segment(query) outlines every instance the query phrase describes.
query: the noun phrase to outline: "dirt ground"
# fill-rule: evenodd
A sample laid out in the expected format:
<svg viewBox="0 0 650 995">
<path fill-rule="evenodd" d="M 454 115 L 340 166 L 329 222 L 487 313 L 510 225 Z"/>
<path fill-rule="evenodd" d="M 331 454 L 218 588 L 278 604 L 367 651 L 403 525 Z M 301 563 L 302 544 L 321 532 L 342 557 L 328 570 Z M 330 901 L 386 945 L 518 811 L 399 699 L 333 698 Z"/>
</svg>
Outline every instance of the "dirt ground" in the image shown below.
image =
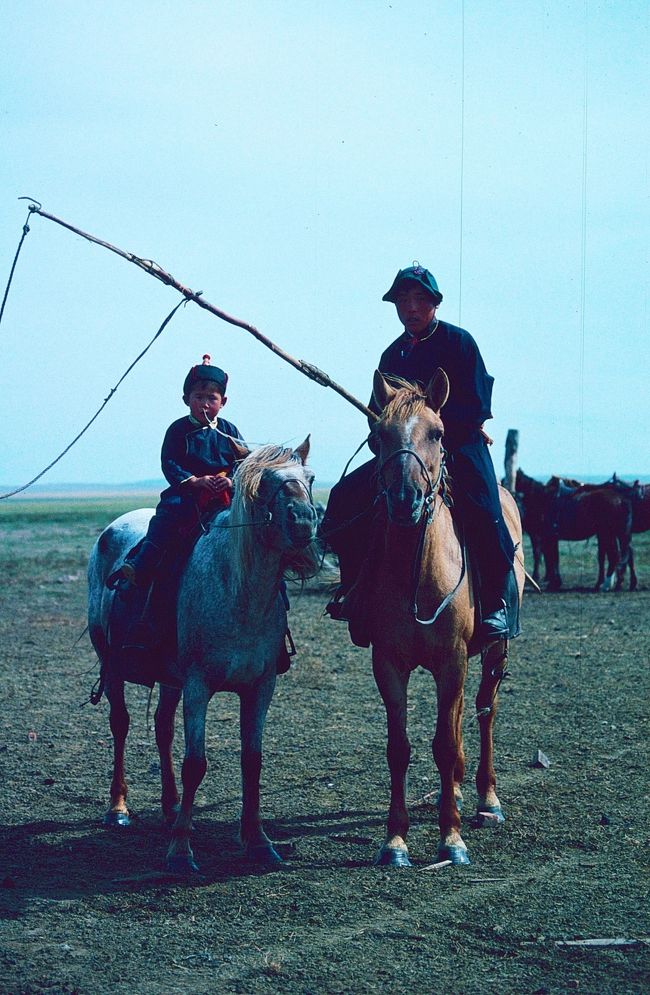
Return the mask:
<svg viewBox="0 0 650 995">
<path fill-rule="evenodd" d="M 287 860 L 280 871 L 265 872 L 243 861 L 234 839 L 239 806 L 237 701 L 232 695 L 217 696 L 209 707 L 208 774 L 199 792 L 193 845 L 203 876 L 187 882 L 163 872 L 168 833 L 160 821 L 158 762 L 144 688 L 128 687 L 131 713 L 128 764 L 133 825 L 122 832 L 103 828 L 112 758 L 107 704 L 85 704 L 96 674 L 95 657 L 85 634 L 85 564 L 98 531 L 115 515 L 99 503 L 26 511 L 22 504 L 2 509 L 0 752 L 5 796 L 0 854 L 0 992 L 15 995 L 104 995 L 119 989 L 150 995 L 277 992 L 286 993 L 628 993 L 648 991 L 647 735 L 650 581 L 650 544 L 638 536 L 639 591 L 594 595 L 595 547 L 577 543 L 563 549 L 564 592 L 526 595 L 522 616 L 524 633 L 514 644 L 495 734 L 498 789 L 508 820 L 497 830 L 471 829 L 478 736 L 471 718 L 479 661 L 471 662 L 465 737 L 468 765 L 464 832 L 472 865 L 427 872 L 436 852 L 435 812 L 425 798 L 438 783 L 429 747 L 435 725 L 435 696 L 430 676 L 416 673 L 410 693 L 412 869 L 377 869 L 372 860 L 382 839 L 387 800 L 384 714 L 370 670 L 370 652 L 350 645 L 344 625 L 321 618 L 332 574 L 322 576 L 293 598 L 292 627 L 300 655 L 290 673 L 280 678 L 267 722 L 262 798 L 267 830 Z M 563 941 L 597 938 L 631 941 L 607 946 L 563 946 Z M 538 748 L 550 758 L 548 769 L 531 766 Z"/>
</svg>

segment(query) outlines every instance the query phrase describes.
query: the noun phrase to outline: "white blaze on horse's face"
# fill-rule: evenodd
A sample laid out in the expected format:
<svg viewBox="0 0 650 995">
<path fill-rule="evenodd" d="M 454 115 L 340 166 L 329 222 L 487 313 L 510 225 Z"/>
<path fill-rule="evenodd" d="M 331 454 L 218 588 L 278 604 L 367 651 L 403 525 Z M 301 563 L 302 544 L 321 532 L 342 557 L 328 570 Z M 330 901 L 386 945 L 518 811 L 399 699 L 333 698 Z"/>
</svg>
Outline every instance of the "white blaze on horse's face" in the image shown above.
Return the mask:
<svg viewBox="0 0 650 995">
<path fill-rule="evenodd" d="M 411 415 L 403 422 L 393 418 L 385 424 L 379 434 L 380 442 L 380 475 L 385 492 L 390 519 L 396 524 L 411 526 L 419 522 L 430 498 L 436 490 L 441 459 L 441 443 L 443 427 L 439 416 L 428 407 L 422 407 L 420 413 Z"/>
<path fill-rule="evenodd" d="M 376 373 L 373 385 L 374 396 L 384 412 L 375 430 L 375 436 L 379 444 L 379 478 L 386 497 L 389 517 L 396 524 L 408 526 L 417 524 L 437 490 L 441 468 L 443 427 L 439 411 L 448 394 L 448 380 L 443 371 L 438 371 L 424 392 L 414 385 L 400 383 L 397 388 L 392 387 L 380 373 Z"/>
</svg>

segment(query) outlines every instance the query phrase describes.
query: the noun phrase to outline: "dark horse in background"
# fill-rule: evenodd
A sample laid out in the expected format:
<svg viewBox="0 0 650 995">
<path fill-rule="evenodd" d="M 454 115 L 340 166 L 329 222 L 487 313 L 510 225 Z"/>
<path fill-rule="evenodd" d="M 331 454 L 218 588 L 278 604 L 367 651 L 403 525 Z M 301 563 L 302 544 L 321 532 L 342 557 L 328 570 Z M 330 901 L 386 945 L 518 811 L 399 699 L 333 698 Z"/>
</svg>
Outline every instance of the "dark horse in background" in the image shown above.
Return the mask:
<svg viewBox="0 0 650 995">
<path fill-rule="evenodd" d="M 562 585 L 559 569 L 559 540 L 577 541 L 596 536 L 598 541 L 598 574 L 594 590 L 620 589 L 626 567 L 630 567 L 630 590 L 636 589 L 637 579 L 634 570 L 631 538 L 633 523 L 632 485 L 627 485 L 613 478 L 601 484 L 590 485 L 566 478 L 552 477 L 545 485 L 519 470 L 516 476 L 516 491 L 522 517 L 522 527 L 531 539 L 534 560 L 533 579 L 538 580 L 542 555 L 545 563 L 545 582 L 548 590 L 558 590 Z M 609 565 L 605 575 L 605 560 Z"/>
</svg>

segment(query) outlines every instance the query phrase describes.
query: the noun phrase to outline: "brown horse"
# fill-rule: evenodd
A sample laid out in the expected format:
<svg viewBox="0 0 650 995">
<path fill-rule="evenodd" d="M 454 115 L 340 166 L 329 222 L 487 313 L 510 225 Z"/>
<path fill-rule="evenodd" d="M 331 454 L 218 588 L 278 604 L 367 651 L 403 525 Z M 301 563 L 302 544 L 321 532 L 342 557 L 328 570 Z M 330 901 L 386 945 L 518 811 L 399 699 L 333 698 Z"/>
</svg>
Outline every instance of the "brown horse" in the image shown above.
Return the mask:
<svg viewBox="0 0 650 995">
<path fill-rule="evenodd" d="M 547 529 L 544 541 L 544 549 L 547 571 L 552 579 L 550 586 L 560 587 L 561 583 L 559 572 L 559 539 L 573 541 L 584 540 L 596 535 L 598 542 L 598 574 L 594 591 L 620 589 L 626 567 L 630 566 L 631 576 L 630 585 L 633 590 L 636 586 L 631 543 L 632 521 L 632 505 L 627 496 L 608 482 L 602 485 L 582 484 L 578 481 L 552 476 L 545 488 L 548 496 L 548 506 Z M 605 559 L 609 564 L 605 575 Z"/>
<path fill-rule="evenodd" d="M 409 866 L 406 838 L 409 826 L 405 795 L 410 749 L 406 726 L 408 682 L 411 672 L 420 665 L 433 675 L 437 687 L 438 717 L 432 747 L 441 782 L 439 801 L 439 858 L 457 864 L 470 862 L 461 834 L 459 807 L 464 770 L 462 735 L 464 687 L 469 657 L 482 651 L 482 677 L 476 701 L 476 710 L 480 731 L 481 753 L 476 779 L 479 825 L 492 825 L 505 819 L 495 789 L 492 733 L 498 688 L 507 663 L 507 640 L 499 640 L 482 649 L 476 637 L 477 623 L 470 571 L 466 569 L 463 540 L 443 494 L 443 424 L 439 413 L 448 395 L 449 383 L 445 372 L 439 369 L 425 390 L 402 381 L 394 389 L 377 370 L 374 376 L 374 396 L 383 412 L 372 433 L 377 447 L 380 485 L 386 501 L 380 548 L 372 551 L 365 584 L 374 676 L 387 712 L 387 753 L 391 788 L 386 837 L 376 860 L 380 865 Z M 514 499 L 501 488 L 501 499 L 505 518 L 516 545 L 522 543 L 519 516 Z M 519 551 L 516 569 L 520 599 L 524 580 L 523 562 Z"/>
<path fill-rule="evenodd" d="M 598 574 L 594 590 L 620 588 L 626 567 L 630 567 L 630 587 L 633 591 L 636 585 L 630 536 L 633 522 L 632 516 L 631 493 L 621 491 L 621 485 L 610 481 L 599 484 L 583 484 L 577 480 L 553 476 L 545 485 L 518 470 L 515 485 L 522 518 L 523 529 L 530 537 L 534 559 L 533 579 L 539 580 L 539 565 L 543 554 L 545 565 L 545 583 L 550 590 L 558 590 L 562 585 L 559 569 L 559 540 L 583 540 L 595 535 L 598 541 Z M 606 559 L 608 564 L 607 578 L 604 571 Z"/>
</svg>

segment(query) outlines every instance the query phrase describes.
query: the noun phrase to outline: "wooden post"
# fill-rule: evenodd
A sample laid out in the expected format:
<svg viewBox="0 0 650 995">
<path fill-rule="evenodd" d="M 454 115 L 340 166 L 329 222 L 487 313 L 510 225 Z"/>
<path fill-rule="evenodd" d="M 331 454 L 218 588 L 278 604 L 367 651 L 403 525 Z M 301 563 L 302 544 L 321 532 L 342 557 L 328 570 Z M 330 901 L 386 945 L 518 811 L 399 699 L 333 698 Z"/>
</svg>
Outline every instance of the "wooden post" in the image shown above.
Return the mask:
<svg viewBox="0 0 650 995">
<path fill-rule="evenodd" d="M 514 494 L 517 468 L 517 458 L 519 435 L 518 430 L 514 429 L 509 429 L 507 435 L 505 447 L 505 461 L 504 459 L 505 474 L 502 483 L 510 492 Z"/>
</svg>

